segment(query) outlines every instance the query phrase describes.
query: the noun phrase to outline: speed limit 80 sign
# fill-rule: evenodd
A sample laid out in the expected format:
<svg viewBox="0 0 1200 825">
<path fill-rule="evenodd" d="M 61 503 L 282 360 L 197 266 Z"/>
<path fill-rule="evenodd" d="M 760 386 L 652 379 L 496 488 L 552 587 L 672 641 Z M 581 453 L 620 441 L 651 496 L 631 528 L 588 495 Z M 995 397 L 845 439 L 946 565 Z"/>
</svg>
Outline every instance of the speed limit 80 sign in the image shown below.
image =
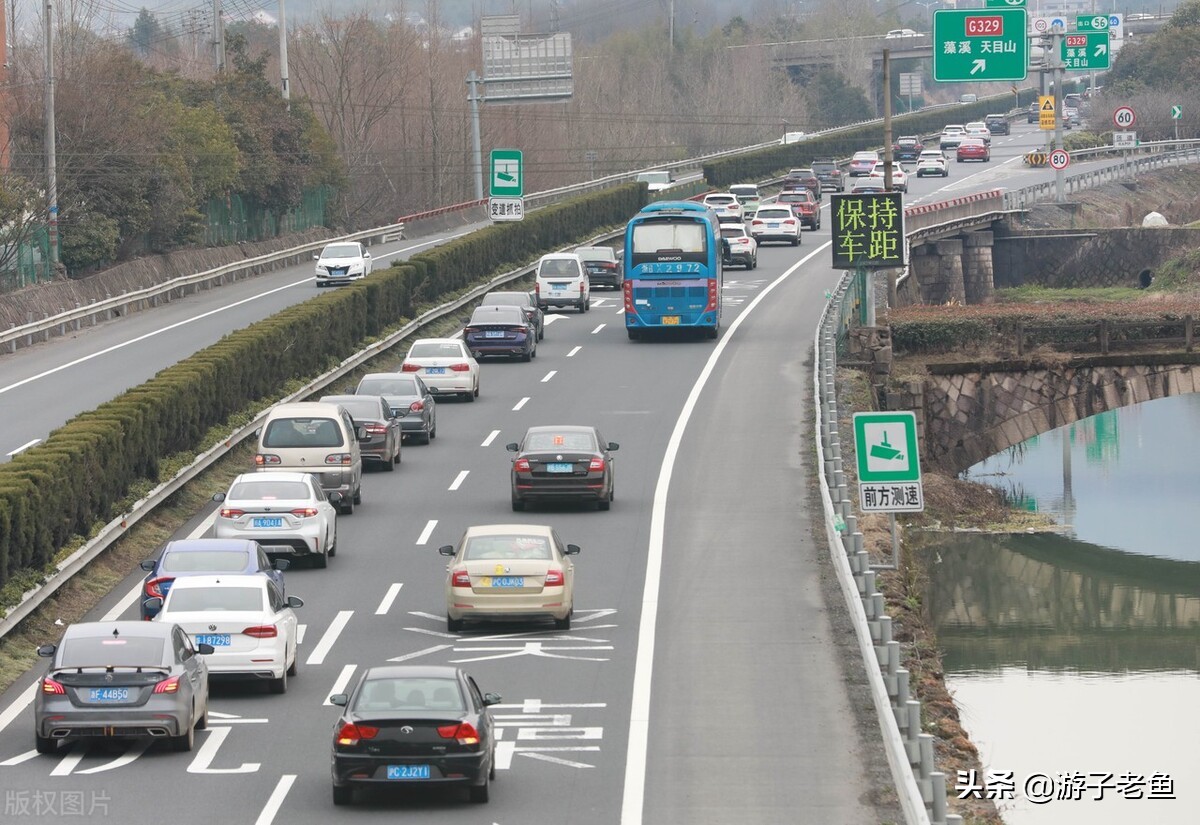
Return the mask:
<svg viewBox="0 0 1200 825">
<path fill-rule="evenodd" d="M 1116 109 L 1113 114 L 1113 121 L 1116 126 L 1121 129 L 1127 129 L 1136 123 L 1136 116 L 1134 110 L 1128 106 L 1121 106 Z"/>
</svg>

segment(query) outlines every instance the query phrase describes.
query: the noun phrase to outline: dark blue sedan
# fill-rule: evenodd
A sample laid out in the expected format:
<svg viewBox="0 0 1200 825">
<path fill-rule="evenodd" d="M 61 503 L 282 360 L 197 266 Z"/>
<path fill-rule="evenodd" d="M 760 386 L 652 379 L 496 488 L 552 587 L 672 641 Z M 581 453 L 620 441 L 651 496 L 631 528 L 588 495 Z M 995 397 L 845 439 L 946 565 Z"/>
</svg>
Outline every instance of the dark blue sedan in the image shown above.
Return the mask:
<svg viewBox="0 0 1200 825">
<path fill-rule="evenodd" d="M 148 574 L 144 580 L 141 613 L 143 620 L 151 620 L 157 613 L 158 609 L 148 609 L 144 603 L 150 598 L 165 599 L 175 577 L 226 573 L 239 574 L 264 574 L 276 582 L 281 592 L 285 592 L 283 571 L 291 564 L 287 559 L 271 560 L 257 541 L 242 539 L 223 539 L 203 538 L 171 541 L 167 544 L 158 558 L 144 560 L 139 566 Z"/>
<path fill-rule="evenodd" d="M 520 359 L 527 362 L 536 356 L 537 337 L 535 329 L 518 306 L 481 306 L 476 309 L 463 332 L 463 340 L 475 358 L 494 355 Z"/>
</svg>

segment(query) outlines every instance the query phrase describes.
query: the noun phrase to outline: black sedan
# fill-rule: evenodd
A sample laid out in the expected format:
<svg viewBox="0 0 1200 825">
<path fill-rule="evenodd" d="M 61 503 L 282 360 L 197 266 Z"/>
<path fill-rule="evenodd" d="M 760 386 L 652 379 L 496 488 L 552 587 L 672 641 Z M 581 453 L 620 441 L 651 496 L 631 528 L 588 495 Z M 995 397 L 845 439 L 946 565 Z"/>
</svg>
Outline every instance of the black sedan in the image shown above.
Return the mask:
<svg viewBox="0 0 1200 825">
<path fill-rule="evenodd" d="M 320 397 L 321 402 L 342 405 L 350 415 L 356 430 L 362 459 L 382 465 L 383 470 L 391 471 L 401 462 L 402 436 L 400 417 L 392 411 L 389 401 L 383 397 L 356 393 L 349 395 L 333 395 Z"/>
<path fill-rule="evenodd" d="M 619 449 L 618 443 L 605 441 L 594 426 L 537 426 L 529 429 L 521 442 L 506 445 L 508 450 L 517 454 L 513 460 L 511 472 L 511 504 L 514 511 L 524 510 L 527 502 L 574 499 L 595 502 L 599 510 L 609 510 L 614 497 L 614 468 L 611 453 Z"/>
<path fill-rule="evenodd" d="M 354 395 L 382 396 L 390 406 L 393 414 L 399 421 L 402 438 L 415 439 L 419 442 L 428 444 L 436 435 L 436 400 L 419 376 L 401 373 L 372 373 L 364 376 L 357 387 L 352 391 Z"/>
<path fill-rule="evenodd" d="M 491 779 L 495 779 L 495 728 L 488 706 L 501 702 L 499 694 L 481 693 L 474 679 L 458 668 L 445 666 L 400 666 L 369 667 L 349 694 L 331 695 L 330 703 L 345 708 L 333 728 L 331 768 L 334 805 L 351 804 L 355 787 L 431 784 L 467 786 L 472 802 L 487 803 Z"/>
<path fill-rule="evenodd" d="M 527 319 L 533 324 L 537 332 L 537 337 L 539 341 L 544 339 L 544 312 L 537 304 L 536 299 L 532 292 L 520 291 L 493 291 L 484 295 L 479 306 L 519 306 L 525 314 Z"/>
<path fill-rule="evenodd" d="M 471 353 L 477 359 L 484 356 L 496 356 L 515 357 L 527 362 L 536 357 L 537 337 L 534 326 L 529 322 L 520 308 L 508 306 L 480 306 L 474 312 L 463 332 L 463 339 Z"/>
<path fill-rule="evenodd" d="M 194 645 L 176 623 L 136 621 L 103 621 L 70 625 L 59 643 L 39 646 L 37 655 L 51 659 L 50 669 L 40 681 L 34 695 L 35 748 L 39 754 L 54 754 L 62 741 L 79 739 L 149 737 L 168 741 L 176 751 L 192 751 L 195 730 L 207 727 L 209 696 L 208 668 L 202 655 L 214 653 L 212 645 Z"/>
</svg>

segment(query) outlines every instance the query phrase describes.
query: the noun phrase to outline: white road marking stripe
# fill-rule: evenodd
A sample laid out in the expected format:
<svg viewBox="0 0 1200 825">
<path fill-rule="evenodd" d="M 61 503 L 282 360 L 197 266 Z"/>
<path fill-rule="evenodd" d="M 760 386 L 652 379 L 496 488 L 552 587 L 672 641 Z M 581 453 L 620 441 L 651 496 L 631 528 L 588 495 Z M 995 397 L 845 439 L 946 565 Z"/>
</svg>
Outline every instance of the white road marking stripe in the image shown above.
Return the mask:
<svg viewBox="0 0 1200 825">
<path fill-rule="evenodd" d="M 51 776 L 66 776 L 71 774 L 76 766 L 82 761 L 87 751 L 86 747 L 77 744 L 70 750 L 66 754 L 50 773 Z"/>
<path fill-rule="evenodd" d="M 297 645 L 303 644 L 304 639 L 307 629 L 307 624 L 297 624 Z"/>
<path fill-rule="evenodd" d="M 94 774 L 116 769 L 132 763 L 146 751 L 153 740 L 145 739 L 131 745 L 128 750 L 116 759 L 94 767 L 79 771 L 77 774 Z"/>
<path fill-rule="evenodd" d="M 40 438 L 36 438 L 6 454 L 10 457 L 14 456 L 20 453 L 38 443 L 43 439 Z"/>
<path fill-rule="evenodd" d="M 566 357 L 572 357 L 581 350 L 581 346 L 577 345 L 567 353 Z"/>
<path fill-rule="evenodd" d="M 459 473 L 451 484 L 448 489 L 450 491 L 454 491 L 458 490 L 469 474 L 470 470 L 464 470 Z"/>
<path fill-rule="evenodd" d="M 427 246 L 458 238 L 470 233 L 470 231 L 450 235 L 444 238 L 439 238 L 419 243 L 414 245 L 376 256 L 376 260 L 400 254 Z"/>
<path fill-rule="evenodd" d="M 283 774 L 280 779 L 255 822 L 255 825 L 271 825 L 298 775 Z"/>
<path fill-rule="evenodd" d="M 500 433 L 500 430 L 493 430 L 483 441 L 480 446 L 483 447 L 487 447 L 491 445 L 491 444 Z"/>
<path fill-rule="evenodd" d="M 39 755 L 36 750 L 32 750 L 11 758 L 0 763 L 0 766 L 6 767 L 20 764 L 31 759 L 35 758 Z"/>
<path fill-rule="evenodd" d="M 219 724 L 223 725 L 230 724 L 265 724 L 269 723 L 269 719 L 263 718 L 236 718 L 216 719 L 210 719 L 210 724 Z"/>
<path fill-rule="evenodd" d="M 416 541 L 416 545 L 425 545 L 428 541 L 433 531 L 438 523 L 438 520 L 434 519 L 428 521 Z"/>
<path fill-rule="evenodd" d="M 657 613 L 663 557 L 667 498 L 675 462 L 688 422 L 719 359 L 740 326 L 771 292 L 805 264 L 830 246 L 832 242 L 827 241 L 789 268 L 760 292 L 736 318 L 714 348 L 688 396 L 669 439 L 654 490 L 645 581 L 643 594 L 632 696 L 621 819 L 621 825 L 642 825 L 644 805 Z"/>
<path fill-rule="evenodd" d="M 326 706 L 332 706 L 329 696 L 344 692 L 356 669 L 356 664 L 345 665 L 334 682 L 323 703 Z"/>
<path fill-rule="evenodd" d="M 623 305 L 616 310 L 616 314 L 624 314 L 624 310 Z"/>
<path fill-rule="evenodd" d="M 224 720 L 241 718 L 236 715 L 210 710 L 209 715 L 211 720 Z"/>
<path fill-rule="evenodd" d="M 309 277 L 214 309 L 169 325 L 123 342 L 95 352 L 0 388 L 0 395 L 25 385 L 91 360 L 159 335 L 204 319 L 217 314 L 285 290 L 311 282 L 315 278 Z"/>
<path fill-rule="evenodd" d="M 552 314 L 544 316 L 544 325 L 547 326 L 558 320 L 565 318 L 566 316 L 561 315 L 557 314 Z"/>
<path fill-rule="evenodd" d="M 262 763 L 244 763 L 234 768 L 211 768 L 210 766 L 222 744 L 231 732 L 232 728 L 226 727 L 212 727 L 207 730 L 205 738 L 192 761 L 187 768 L 187 773 L 208 774 L 241 774 L 258 772 Z"/>
<path fill-rule="evenodd" d="M 603 329 L 604 329 L 606 325 L 605 323 L 601 323 L 592 330 L 590 334 L 595 334 L 599 333 Z"/>
<path fill-rule="evenodd" d="M 454 647 L 451 645 L 438 645 L 429 648 L 392 658 L 387 661 L 392 662 L 401 662 L 406 661 Z"/>
<path fill-rule="evenodd" d="M 389 588 L 375 612 L 376 615 L 386 615 L 400 591 L 402 587 L 402 583 L 393 583 Z"/>
<path fill-rule="evenodd" d="M 339 612 L 325 632 L 320 641 L 306 661 L 306 665 L 318 665 L 322 664 L 340 633 L 353 615 L 354 610 L 344 610 Z"/>
<path fill-rule="evenodd" d="M 525 397 L 520 400 L 517 403 L 512 409 L 512 411 L 517 411 L 521 410 L 530 399 L 530 397 Z"/>
<path fill-rule="evenodd" d="M 555 370 L 551 370 L 541 379 L 541 383 L 547 383 L 556 375 L 557 371 Z"/>
<path fill-rule="evenodd" d="M 442 621 L 445 617 L 430 613 L 418 611 L 409 611 L 409 614 L 412 615 L 431 619 L 437 621 Z"/>
<path fill-rule="evenodd" d="M 561 758 L 548 756 L 542 753 L 524 752 L 519 755 L 527 757 L 570 767 L 579 768 L 592 768 L 596 766 L 585 763 L 577 762 Z M 596 748 L 597 752 L 600 749 Z"/>
</svg>

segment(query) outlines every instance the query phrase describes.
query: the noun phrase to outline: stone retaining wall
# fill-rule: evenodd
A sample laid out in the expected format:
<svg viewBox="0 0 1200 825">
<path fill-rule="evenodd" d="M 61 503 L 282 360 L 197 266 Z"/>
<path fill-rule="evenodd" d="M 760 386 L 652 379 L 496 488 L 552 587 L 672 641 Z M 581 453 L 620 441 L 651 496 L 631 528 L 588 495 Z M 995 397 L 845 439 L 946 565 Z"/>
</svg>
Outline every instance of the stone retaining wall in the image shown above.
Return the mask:
<svg viewBox="0 0 1200 825">
<path fill-rule="evenodd" d="M 1117 286 L 1138 287 L 1140 273 L 1146 269 L 1153 270 L 1187 250 L 1200 247 L 1200 229 L 1187 227 L 1129 228 L 1086 230 L 1011 230 L 1006 222 L 997 222 L 992 253 L 995 287 L 1001 288 L 1032 284 L 1054 287 L 1096 287 Z"/>
</svg>

